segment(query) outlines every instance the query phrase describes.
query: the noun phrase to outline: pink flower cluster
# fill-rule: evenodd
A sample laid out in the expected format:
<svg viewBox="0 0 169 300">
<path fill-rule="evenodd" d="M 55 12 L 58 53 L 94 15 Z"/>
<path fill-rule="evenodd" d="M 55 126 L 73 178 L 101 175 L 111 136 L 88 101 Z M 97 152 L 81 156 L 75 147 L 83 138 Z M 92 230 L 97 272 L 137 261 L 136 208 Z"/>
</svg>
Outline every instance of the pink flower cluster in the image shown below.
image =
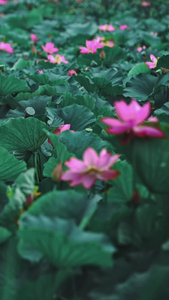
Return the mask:
<svg viewBox="0 0 169 300">
<path fill-rule="evenodd" d="M 59 51 L 59 49 L 57 48 L 55 48 L 54 43 L 48 42 L 47 42 L 45 46 L 43 45 L 41 46 L 44 52 L 46 52 L 48 54 L 47 58 L 49 59 L 44 61 L 48 62 L 46 61 L 50 60 L 48 61 L 55 64 L 59 64 L 64 63 L 66 64 L 70 62 L 68 61 L 67 61 L 65 57 L 60 55 L 61 54 L 57 54 L 56 56 L 51 55 Z M 36 34 L 31 34 L 30 36 L 33 43 L 34 43 L 35 45 L 38 40 L 38 36 L 37 38 Z M 36 48 L 33 48 L 33 53 L 36 54 Z M 39 54 L 41 54 L 40 52 Z"/>
<path fill-rule="evenodd" d="M 119 101 L 116 101 L 114 105 L 115 109 L 118 119 L 112 118 L 102 118 L 100 121 L 110 127 L 105 130 L 109 133 L 115 135 L 122 135 L 121 144 L 128 144 L 129 141 L 134 138 L 134 136 L 140 137 L 145 138 L 143 137 L 160 138 L 165 138 L 165 135 L 159 127 L 158 129 L 158 119 L 154 117 L 149 117 L 151 109 L 150 101 L 148 102 L 141 107 L 135 99 L 132 99 L 129 105 L 123 100 Z M 145 123 L 146 120 L 149 123 Z"/>
<path fill-rule="evenodd" d="M 82 184 L 84 188 L 88 189 L 92 187 L 95 183 L 97 179 L 105 181 L 110 180 L 117 178 L 120 174 L 120 172 L 110 168 L 115 164 L 119 158 L 119 154 L 112 155 L 105 148 L 101 150 L 99 155 L 93 148 L 89 147 L 84 151 L 82 160 L 72 157 L 64 163 L 69 169 L 64 172 L 60 161 L 53 171 L 52 176 L 55 181 L 70 181 L 70 187 L 76 186 Z M 162 130 L 159 128 L 158 119 L 151 116 L 149 118 L 151 107 L 150 103 L 148 102 L 141 107 L 135 99 L 132 99 L 130 104 L 128 104 L 123 100 L 115 102 L 115 109 L 118 119 L 112 118 L 102 118 L 101 121 L 102 122 L 110 127 L 106 131 L 111 134 L 118 135 L 122 135 L 121 144 L 127 144 L 135 136 L 143 138 L 145 137 L 156 138 L 160 138 L 162 139 L 166 137 Z M 58 135 L 62 132 L 70 129 L 70 124 L 65 124 L 57 128 L 54 133 Z"/>
<path fill-rule="evenodd" d="M 42 45 L 41 48 L 42 46 L 43 51 L 47 53 L 48 55 L 47 57 L 50 63 L 59 64 L 64 63 L 66 64 L 70 62 L 68 61 L 67 61 L 65 57 L 60 55 L 61 54 L 57 54 L 56 56 L 51 55 L 59 51 L 59 49 L 57 48 L 55 48 L 54 44 L 50 42 L 47 42 L 45 46 Z"/>
</svg>

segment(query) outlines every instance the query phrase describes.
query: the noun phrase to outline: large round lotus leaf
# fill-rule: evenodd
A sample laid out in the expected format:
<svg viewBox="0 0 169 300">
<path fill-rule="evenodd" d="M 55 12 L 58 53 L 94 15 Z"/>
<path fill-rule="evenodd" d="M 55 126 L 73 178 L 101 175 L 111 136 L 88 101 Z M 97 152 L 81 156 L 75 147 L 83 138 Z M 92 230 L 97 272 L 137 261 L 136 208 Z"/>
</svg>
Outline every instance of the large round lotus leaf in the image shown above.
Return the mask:
<svg viewBox="0 0 169 300">
<path fill-rule="evenodd" d="M 0 147 L 0 180 L 8 181 L 12 181 L 15 180 L 18 175 L 22 172 L 26 171 L 26 164 L 24 161 L 20 161 L 18 160 L 4 148 Z"/>
<path fill-rule="evenodd" d="M 43 142 L 45 137 L 43 130 L 43 129 L 47 128 L 46 124 L 37 119 L 33 118 L 27 118 L 25 119 L 21 118 L 18 118 L 14 119 L 10 119 L 4 124 L 0 126 L 0 134 L 1 138 L 0 141 L 0 145 L 8 150 L 13 151 L 13 154 L 20 157 L 20 158 L 24 158 L 28 152 L 31 153 L 37 150 Z"/>
</svg>

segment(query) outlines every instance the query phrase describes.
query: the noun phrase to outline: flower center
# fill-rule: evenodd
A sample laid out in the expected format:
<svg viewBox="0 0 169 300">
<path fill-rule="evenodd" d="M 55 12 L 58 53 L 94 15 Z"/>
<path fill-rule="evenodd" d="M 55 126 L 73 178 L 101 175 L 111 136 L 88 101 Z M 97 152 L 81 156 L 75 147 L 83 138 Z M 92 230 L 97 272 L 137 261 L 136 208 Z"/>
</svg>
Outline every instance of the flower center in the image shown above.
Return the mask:
<svg viewBox="0 0 169 300">
<path fill-rule="evenodd" d="M 87 174 L 91 174 L 92 175 L 100 173 L 100 171 L 96 166 L 92 165 L 93 166 L 88 166 L 87 170 L 83 173 Z"/>
<path fill-rule="evenodd" d="M 61 60 L 59 56 L 55 56 L 55 59 L 56 63 L 60 63 L 61 61 Z"/>
</svg>

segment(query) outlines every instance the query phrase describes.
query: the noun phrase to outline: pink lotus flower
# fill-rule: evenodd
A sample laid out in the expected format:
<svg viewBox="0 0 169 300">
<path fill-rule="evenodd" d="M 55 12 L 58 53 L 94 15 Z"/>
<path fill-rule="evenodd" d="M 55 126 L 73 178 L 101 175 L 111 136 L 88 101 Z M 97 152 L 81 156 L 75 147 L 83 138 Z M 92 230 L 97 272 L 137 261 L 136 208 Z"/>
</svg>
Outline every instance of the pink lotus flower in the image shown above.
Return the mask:
<svg viewBox="0 0 169 300">
<path fill-rule="evenodd" d="M 41 46 L 44 51 L 48 54 L 53 54 L 59 51 L 59 49 L 58 48 L 54 48 L 54 44 L 49 42 L 48 41 L 44 47 L 43 45 Z"/>
<path fill-rule="evenodd" d="M 102 42 L 100 42 L 96 40 L 91 41 L 87 40 L 86 41 L 86 47 L 79 47 L 80 51 L 81 49 L 80 53 L 86 54 L 90 53 L 95 54 L 97 50 L 97 49 L 102 48 L 104 47 L 104 43 Z"/>
<path fill-rule="evenodd" d="M 145 62 L 145 64 L 146 64 L 148 68 L 153 69 L 156 67 L 158 60 L 153 54 L 150 54 L 150 58 L 152 62 Z"/>
<path fill-rule="evenodd" d="M 144 49 L 146 49 L 146 46 L 144 44 L 142 47 L 138 47 L 137 50 L 139 52 L 140 52 Z"/>
<path fill-rule="evenodd" d="M 0 0 L 0 5 L 4 5 L 8 3 L 8 0 Z"/>
<path fill-rule="evenodd" d="M 38 70 L 40 74 L 43 74 L 44 73 L 43 70 L 41 70 L 37 69 L 37 72 Z"/>
<path fill-rule="evenodd" d="M 111 118 L 102 118 L 101 121 L 102 122 L 110 127 L 106 131 L 111 134 L 118 135 L 123 135 L 121 140 L 121 144 L 127 144 L 134 136 L 143 137 L 161 138 L 165 138 L 165 134 L 158 128 L 154 124 L 158 123 L 158 119 L 154 117 L 149 117 L 151 109 L 151 105 L 149 101 L 141 107 L 135 99 L 132 99 L 129 105 L 123 100 L 114 103 L 116 113 L 118 118 L 119 119 Z M 149 123 L 143 123 L 147 120 Z M 153 123 L 152 127 L 150 123 L 152 123 Z"/>
<path fill-rule="evenodd" d="M 128 27 L 125 23 L 124 25 L 120 25 L 119 28 L 119 29 L 123 31 L 123 30 L 128 29 L 130 30 L 132 28 Z"/>
<path fill-rule="evenodd" d="M 38 40 L 37 35 L 35 34 L 31 34 L 30 36 L 33 43 L 35 44 Z"/>
<path fill-rule="evenodd" d="M 58 54 L 58 55 L 55 56 L 55 57 L 51 55 L 47 55 L 49 56 L 47 57 L 50 63 L 61 64 L 62 62 L 66 64 L 70 62 L 66 60 L 65 57 Z"/>
<path fill-rule="evenodd" d="M 150 7 L 151 5 L 152 4 L 148 1 L 142 1 L 141 4 L 142 7 Z"/>
<path fill-rule="evenodd" d="M 87 148 L 83 154 L 83 161 L 73 157 L 68 161 L 65 162 L 65 165 L 70 169 L 66 171 L 65 171 L 61 177 L 61 180 L 66 181 L 71 181 L 70 186 L 75 186 L 81 184 L 87 189 L 91 188 L 94 184 L 97 179 L 104 180 L 109 180 L 117 178 L 120 174 L 120 172 L 119 171 L 110 169 L 110 167 L 114 165 L 117 161 L 119 157 L 118 153 L 117 155 L 112 155 L 105 149 L 103 149 L 100 153 L 100 157 L 95 150 L 89 147 L 90 148 Z"/>
<path fill-rule="evenodd" d="M 109 24 L 111 25 L 107 24 L 103 24 L 105 25 L 101 25 L 100 24 L 99 29 L 103 31 L 111 32 L 115 31 L 115 27 L 114 29 L 113 25 Z"/>
<path fill-rule="evenodd" d="M 14 52 L 13 48 L 11 47 L 10 43 L 8 43 L 0 42 L 0 50 L 11 54 L 12 53 Z"/>
<path fill-rule="evenodd" d="M 59 135 L 63 132 L 67 130 L 69 130 L 71 125 L 69 124 L 64 124 L 66 125 L 62 125 L 57 128 L 53 131 L 54 134 Z M 48 139 L 48 143 L 52 145 L 52 141 L 51 143 L 50 139 Z"/>
<path fill-rule="evenodd" d="M 73 70 L 69 70 L 68 72 L 68 76 L 72 76 L 73 74 L 77 75 L 76 71 L 72 69 Z"/>
</svg>

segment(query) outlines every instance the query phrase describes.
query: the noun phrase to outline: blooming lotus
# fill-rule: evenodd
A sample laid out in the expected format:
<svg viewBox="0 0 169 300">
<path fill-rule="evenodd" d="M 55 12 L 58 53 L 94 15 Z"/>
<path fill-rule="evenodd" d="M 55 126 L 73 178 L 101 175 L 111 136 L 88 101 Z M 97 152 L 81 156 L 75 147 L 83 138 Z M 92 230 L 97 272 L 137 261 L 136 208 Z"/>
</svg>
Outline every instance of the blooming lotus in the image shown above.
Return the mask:
<svg viewBox="0 0 169 300">
<path fill-rule="evenodd" d="M 148 68 L 153 69 L 156 67 L 158 60 L 153 54 L 150 54 L 150 58 L 152 62 L 145 62 Z"/>
<path fill-rule="evenodd" d="M 54 44 L 49 42 L 48 41 L 44 47 L 43 45 L 41 46 L 44 51 L 48 54 L 53 54 L 59 51 L 59 49 L 58 48 L 54 48 Z"/>
<path fill-rule="evenodd" d="M 0 42 L 0 50 L 8 53 L 13 53 L 14 51 L 10 44 L 11 43 L 8 43 Z"/>
<path fill-rule="evenodd" d="M 65 57 L 58 54 L 59 55 L 54 56 L 50 55 L 48 55 L 47 59 L 48 57 L 49 62 L 57 64 L 65 63 L 66 64 L 70 62 L 66 60 Z"/>
<path fill-rule="evenodd" d="M 38 40 L 37 35 L 35 34 L 31 34 L 30 36 L 33 43 L 35 44 Z"/>
<path fill-rule="evenodd" d="M 135 136 L 142 137 L 161 138 L 165 138 L 165 134 L 158 128 L 158 119 L 155 117 L 149 117 L 151 109 L 151 105 L 149 101 L 141 107 L 136 100 L 132 99 L 129 105 L 124 100 L 116 101 L 114 105 L 115 109 L 118 119 L 112 118 L 102 118 L 101 121 L 102 122 L 110 127 L 106 131 L 111 134 L 118 135 L 123 135 L 121 141 L 122 144 L 126 144 Z M 143 122 L 148 121 L 147 124 Z"/>
<path fill-rule="evenodd" d="M 71 125 L 69 124 L 64 124 L 66 125 L 62 125 L 57 128 L 53 131 L 54 134 L 59 135 L 63 132 L 67 130 L 69 130 Z M 52 146 L 52 141 L 51 143 L 50 139 L 48 139 L 48 144 L 49 142 Z"/>
<path fill-rule="evenodd" d="M 93 40 L 93 41 L 86 40 L 86 47 L 79 47 L 80 51 L 80 53 L 86 54 L 90 53 L 95 54 L 97 50 L 97 49 L 102 48 L 104 47 L 104 43 L 99 41 L 98 42 L 98 38 L 97 40 Z"/>
<path fill-rule="evenodd" d="M 72 69 L 73 70 L 69 70 L 68 72 L 68 76 L 72 76 L 73 74 L 77 75 L 76 71 Z"/>
<path fill-rule="evenodd" d="M 111 32 L 115 31 L 115 27 L 114 29 L 113 25 L 109 24 L 111 25 L 107 24 L 103 24 L 105 25 L 101 25 L 100 24 L 99 29 L 103 31 Z"/>
<path fill-rule="evenodd" d="M 61 177 L 61 180 L 66 181 L 71 181 L 70 186 L 75 186 L 81 184 L 87 189 L 91 188 L 94 184 L 97 179 L 103 180 L 105 181 L 117 178 L 120 174 L 120 172 L 116 170 L 110 169 L 110 167 L 114 165 L 117 161 L 119 157 L 119 154 L 113 155 L 110 153 L 105 149 L 102 150 L 99 156 L 95 150 L 89 147 L 90 148 L 87 148 L 83 154 L 83 160 L 80 160 L 72 156 L 70 160 L 65 162 L 65 165 L 70 169 L 66 171 L 65 171 Z"/>
</svg>

